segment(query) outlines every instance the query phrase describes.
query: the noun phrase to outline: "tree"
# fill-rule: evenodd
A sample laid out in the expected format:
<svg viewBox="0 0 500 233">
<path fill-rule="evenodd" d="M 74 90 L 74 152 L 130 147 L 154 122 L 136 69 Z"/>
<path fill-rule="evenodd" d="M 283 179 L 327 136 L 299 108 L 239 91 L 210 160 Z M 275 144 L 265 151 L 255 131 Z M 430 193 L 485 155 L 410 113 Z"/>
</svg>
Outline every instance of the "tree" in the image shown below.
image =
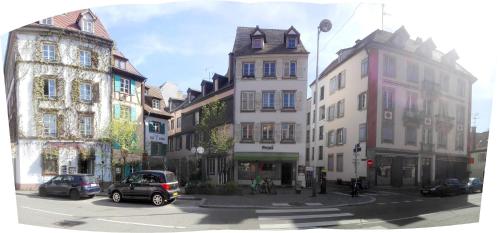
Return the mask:
<svg viewBox="0 0 500 233">
<path fill-rule="evenodd" d="M 126 164 L 129 153 L 142 153 L 142 150 L 139 145 L 137 134 L 138 124 L 134 122 L 124 119 L 113 119 L 109 130 L 110 134 L 109 136 L 114 148 L 118 148 L 120 153 L 120 157 L 123 159 L 122 162 L 116 161 L 120 164 Z"/>
<path fill-rule="evenodd" d="M 207 150 L 209 154 L 226 154 L 233 144 L 233 139 L 228 133 L 224 126 L 226 122 L 226 105 L 223 101 L 218 100 L 202 107 L 201 119 L 199 123 L 196 127 L 196 131 L 200 137 L 200 144 Z"/>
</svg>

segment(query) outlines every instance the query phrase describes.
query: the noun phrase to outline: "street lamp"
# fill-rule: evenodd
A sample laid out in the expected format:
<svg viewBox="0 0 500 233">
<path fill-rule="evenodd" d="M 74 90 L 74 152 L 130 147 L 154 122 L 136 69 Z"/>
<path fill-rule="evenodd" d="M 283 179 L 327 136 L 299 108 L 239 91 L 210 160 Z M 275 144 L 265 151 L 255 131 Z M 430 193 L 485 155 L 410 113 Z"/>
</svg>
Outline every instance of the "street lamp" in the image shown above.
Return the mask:
<svg viewBox="0 0 500 233">
<path fill-rule="evenodd" d="M 201 167 L 199 163 L 199 160 L 198 155 L 203 154 L 205 150 L 203 150 L 205 149 L 201 146 L 197 147 L 192 147 L 191 150 L 191 154 L 192 152 L 195 156 L 197 164 L 197 168 L 199 165 L 200 167 L 200 171 L 201 173 Z M 189 168 L 189 163 L 188 166 Z M 203 174 L 202 177 L 203 179 Z"/>
<path fill-rule="evenodd" d="M 315 116 L 312 116 L 315 118 L 314 127 L 314 133 L 319 132 L 317 125 L 319 122 L 319 115 L 318 104 L 319 100 L 318 95 L 319 95 L 318 90 L 318 73 L 319 51 L 319 42 L 320 32 L 327 32 L 331 30 L 332 26 L 331 22 L 327 19 L 323 19 L 320 23 L 318 27 L 317 36 L 317 47 L 316 66 L 315 87 L 315 92 L 313 93 L 314 97 L 313 96 L 313 101 L 315 105 Z M 315 197 L 316 195 L 316 182 L 317 176 L 316 172 L 317 168 L 317 161 L 315 158 L 314 163 L 313 177 L 312 188 L 312 196 Z M 315 135 L 312 136 L 315 137 Z M 319 149 L 318 152 L 319 154 Z"/>
</svg>

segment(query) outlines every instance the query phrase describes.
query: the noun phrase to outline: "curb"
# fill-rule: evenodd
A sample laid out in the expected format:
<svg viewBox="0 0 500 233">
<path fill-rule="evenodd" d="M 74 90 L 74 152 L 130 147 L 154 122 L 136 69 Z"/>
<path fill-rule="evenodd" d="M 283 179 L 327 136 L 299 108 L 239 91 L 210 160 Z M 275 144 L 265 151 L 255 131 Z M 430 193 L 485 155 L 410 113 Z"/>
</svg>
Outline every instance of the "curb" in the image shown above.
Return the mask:
<svg viewBox="0 0 500 233">
<path fill-rule="evenodd" d="M 288 207 L 273 206 L 251 205 L 209 205 L 205 204 L 207 198 L 203 198 L 200 203 L 198 207 L 205 208 L 217 208 L 238 209 L 244 208 L 257 209 L 302 209 L 311 208 L 311 206 Z M 332 208 L 336 207 L 355 206 L 364 205 L 373 203 L 377 200 L 376 199 L 375 197 L 367 196 L 370 200 L 365 201 L 356 203 L 348 203 L 333 205 L 326 205 L 319 207 L 315 207 L 318 208 Z"/>
</svg>

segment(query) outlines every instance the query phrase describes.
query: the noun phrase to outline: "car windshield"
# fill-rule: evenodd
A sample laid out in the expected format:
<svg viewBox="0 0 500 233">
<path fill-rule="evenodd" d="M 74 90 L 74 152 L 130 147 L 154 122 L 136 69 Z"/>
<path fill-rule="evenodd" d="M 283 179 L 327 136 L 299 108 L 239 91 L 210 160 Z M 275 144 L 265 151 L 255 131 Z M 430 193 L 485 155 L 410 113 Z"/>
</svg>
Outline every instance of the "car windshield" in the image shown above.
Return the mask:
<svg viewBox="0 0 500 233">
<path fill-rule="evenodd" d="M 175 174 L 171 173 L 168 173 L 166 174 L 167 180 L 168 183 L 173 182 L 177 182 L 177 176 L 176 178 Z"/>
<path fill-rule="evenodd" d="M 97 179 L 93 176 L 82 176 L 82 180 L 87 183 L 97 183 L 96 180 Z"/>
</svg>

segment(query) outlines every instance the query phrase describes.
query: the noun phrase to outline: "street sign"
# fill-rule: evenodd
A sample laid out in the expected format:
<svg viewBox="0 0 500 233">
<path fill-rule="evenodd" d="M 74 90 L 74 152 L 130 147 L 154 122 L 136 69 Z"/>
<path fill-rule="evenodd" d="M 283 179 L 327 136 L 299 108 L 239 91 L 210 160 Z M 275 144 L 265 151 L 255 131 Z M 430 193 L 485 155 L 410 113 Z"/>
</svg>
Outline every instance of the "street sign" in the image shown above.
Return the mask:
<svg viewBox="0 0 500 233">
<path fill-rule="evenodd" d="M 373 160 L 369 159 L 368 161 L 367 159 L 367 165 L 370 169 L 373 165 Z"/>
</svg>

